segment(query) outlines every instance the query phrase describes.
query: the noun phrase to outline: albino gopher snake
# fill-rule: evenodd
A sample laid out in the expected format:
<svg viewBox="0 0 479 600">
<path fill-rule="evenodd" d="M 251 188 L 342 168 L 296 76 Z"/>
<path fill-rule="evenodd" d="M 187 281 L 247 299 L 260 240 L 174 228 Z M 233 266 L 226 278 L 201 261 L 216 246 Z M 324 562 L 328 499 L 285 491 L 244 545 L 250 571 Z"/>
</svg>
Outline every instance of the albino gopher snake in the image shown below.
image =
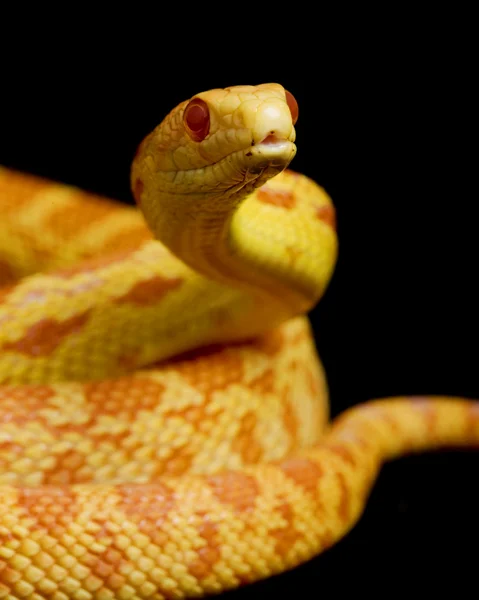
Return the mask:
<svg viewBox="0 0 479 600">
<path fill-rule="evenodd" d="M 451 445 L 478 445 L 479 413 L 476 402 L 452 398 L 384 399 L 350 410 L 329 426 L 326 381 L 304 314 L 318 302 L 331 276 L 337 252 L 333 205 L 326 193 L 307 177 L 285 170 L 295 154 L 296 101 L 280 85 L 267 85 L 207 91 L 176 107 L 140 145 L 132 167 L 132 192 L 157 240 L 153 240 L 136 211 L 68 187 L 1 169 L 0 277 L 6 284 L 0 297 L 0 598 L 69 600 L 198 597 L 233 588 L 291 568 L 334 544 L 356 523 L 381 463 L 400 454 Z"/>
</svg>

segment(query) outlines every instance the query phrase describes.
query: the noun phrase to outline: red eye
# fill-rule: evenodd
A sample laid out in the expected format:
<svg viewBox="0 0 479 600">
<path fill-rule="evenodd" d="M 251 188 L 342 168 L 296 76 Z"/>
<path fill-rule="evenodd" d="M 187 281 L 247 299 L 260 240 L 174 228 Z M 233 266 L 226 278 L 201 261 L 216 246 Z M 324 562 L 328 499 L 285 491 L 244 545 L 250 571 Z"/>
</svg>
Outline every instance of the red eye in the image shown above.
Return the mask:
<svg viewBox="0 0 479 600">
<path fill-rule="evenodd" d="M 297 122 L 299 114 L 299 109 L 298 104 L 295 98 L 292 93 L 291 93 L 287 90 L 285 90 L 286 101 L 290 110 L 293 122 L 293 126 Z"/>
<path fill-rule="evenodd" d="M 186 130 L 190 136 L 194 141 L 199 142 L 205 139 L 209 132 L 210 124 L 210 118 L 208 106 L 204 101 L 198 98 L 193 98 L 186 107 L 183 118 Z"/>
</svg>

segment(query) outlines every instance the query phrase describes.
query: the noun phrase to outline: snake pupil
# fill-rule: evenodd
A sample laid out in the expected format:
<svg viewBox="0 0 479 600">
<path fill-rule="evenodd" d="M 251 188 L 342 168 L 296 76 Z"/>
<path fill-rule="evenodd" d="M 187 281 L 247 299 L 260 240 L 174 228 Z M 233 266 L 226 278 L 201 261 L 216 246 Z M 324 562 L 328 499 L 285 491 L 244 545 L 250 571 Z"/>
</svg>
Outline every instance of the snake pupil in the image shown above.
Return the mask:
<svg viewBox="0 0 479 600">
<path fill-rule="evenodd" d="M 293 122 L 293 125 L 295 125 L 298 119 L 299 113 L 299 109 L 298 104 L 295 98 L 292 93 L 287 90 L 285 90 L 286 101 L 290 110 Z"/>
<path fill-rule="evenodd" d="M 198 98 L 193 99 L 187 106 L 184 113 L 184 121 L 185 127 L 188 133 L 193 140 L 198 142 L 204 140 L 209 133 L 210 123 L 210 118 L 208 106 L 204 101 Z"/>
</svg>

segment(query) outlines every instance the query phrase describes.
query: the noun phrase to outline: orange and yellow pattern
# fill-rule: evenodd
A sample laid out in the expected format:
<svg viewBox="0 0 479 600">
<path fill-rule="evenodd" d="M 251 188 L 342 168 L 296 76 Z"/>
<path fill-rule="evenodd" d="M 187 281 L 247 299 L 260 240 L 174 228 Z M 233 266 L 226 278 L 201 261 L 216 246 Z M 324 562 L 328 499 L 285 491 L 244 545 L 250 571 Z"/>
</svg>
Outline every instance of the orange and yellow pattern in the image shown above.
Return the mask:
<svg viewBox="0 0 479 600">
<path fill-rule="evenodd" d="M 403 454 L 450 446 L 477 447 L 479 440 L 479 403 L 457 398 L 400 398 L 377 400 L 350 410 L 330 424 L 326 377 L 303 308 L 314 305 L 329 282 L 336 254 L 335 212 L 329 196 L 308 178 L 281 168 L 286 138 L 294 139 L 280 86 L 221 90 L 200 96 L 211 105 L 211 134 L 223 136 L 195 156 L 180 126 L 185 104 L 169 114 L 163 126 L 165 152 L 175 148 L 176 159 L 153 156 L 163 148 L 152 133 L 140 147 L 133 172 L 133 187 L 156 237 L 164 241 L 177 226 L 175 205 L 165 226 L 154 205 L 157 182 L 151 166 L 153 157 L 169 179 L 173 162 L 190 161 L 202 171 L 203 183 L 190 194 L 195 204 L 212 195 L 214 209 L 209 217 L 189 215 L 189 198 L 176 199 L 186 216 L 170 249 L 154 239 L 136 210 L 73 188 L 0 168 L 0 460 L 0 598 L 40 600 L 166 600 L 213 595 L 290 569 L 330 547 L 356 524 L 382 462 Z M 222 129 L 232 121 L 242 133 L 249 118 L 254 141 L 257 113 L 263 105 L 281 115 L 282 137 L 277 140 L 266 126 L 267 142 L 255 142 L 260 176 L 249 163 L 243 178 L 254 176 L 254 189 L 246 188 L 247 203 L 222 191 L 225 207 L 211 191 L 204 192 L 204 180 L 218 187 L 217 145 L 233 137 Z M 210 153 L 213 171 L 207 173 L 201 161 Z M 241 161 L 252 155 L 241 137 Z M 221 173 L 236 182 L 237 175 L 229 173 L 231 157 Z M 229 237 L 222 232 L 225 218 L 229 224 Z M 280 164 L 279 174 L 263 171 Z M 187 169 L 175 179 L 192 177 Z M 249 273 L 256 260 L 258 273 Z"/>
</svg>

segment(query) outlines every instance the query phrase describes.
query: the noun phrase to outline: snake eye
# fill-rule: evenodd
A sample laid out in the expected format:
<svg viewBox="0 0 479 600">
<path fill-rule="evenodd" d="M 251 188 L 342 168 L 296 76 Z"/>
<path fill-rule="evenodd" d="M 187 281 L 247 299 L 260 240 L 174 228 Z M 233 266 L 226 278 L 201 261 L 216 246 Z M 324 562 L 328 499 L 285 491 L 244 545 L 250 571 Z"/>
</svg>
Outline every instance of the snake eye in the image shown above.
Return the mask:
<svg viewBox="0 0 479 600">
<path fill-rule="evenodd" d="M 287 90 L 285 90 L 286 101 L 290 110 L 293 122 L 293 125 L 295 125 L 298 119 L 299 113 L 299 109 L 298 104 L 295 98 L 292 93 Z"/>
<path fill-rule="evenodd" d="M 210 118 L 208 106 L 204 101 L 198 98 L 193 98 L 186 107 L 183 118 L 185 127 L 189 135 L 194 141 L 199 142 L 205 139 L 209 132 L 210 124 Z"/>
</svg>

